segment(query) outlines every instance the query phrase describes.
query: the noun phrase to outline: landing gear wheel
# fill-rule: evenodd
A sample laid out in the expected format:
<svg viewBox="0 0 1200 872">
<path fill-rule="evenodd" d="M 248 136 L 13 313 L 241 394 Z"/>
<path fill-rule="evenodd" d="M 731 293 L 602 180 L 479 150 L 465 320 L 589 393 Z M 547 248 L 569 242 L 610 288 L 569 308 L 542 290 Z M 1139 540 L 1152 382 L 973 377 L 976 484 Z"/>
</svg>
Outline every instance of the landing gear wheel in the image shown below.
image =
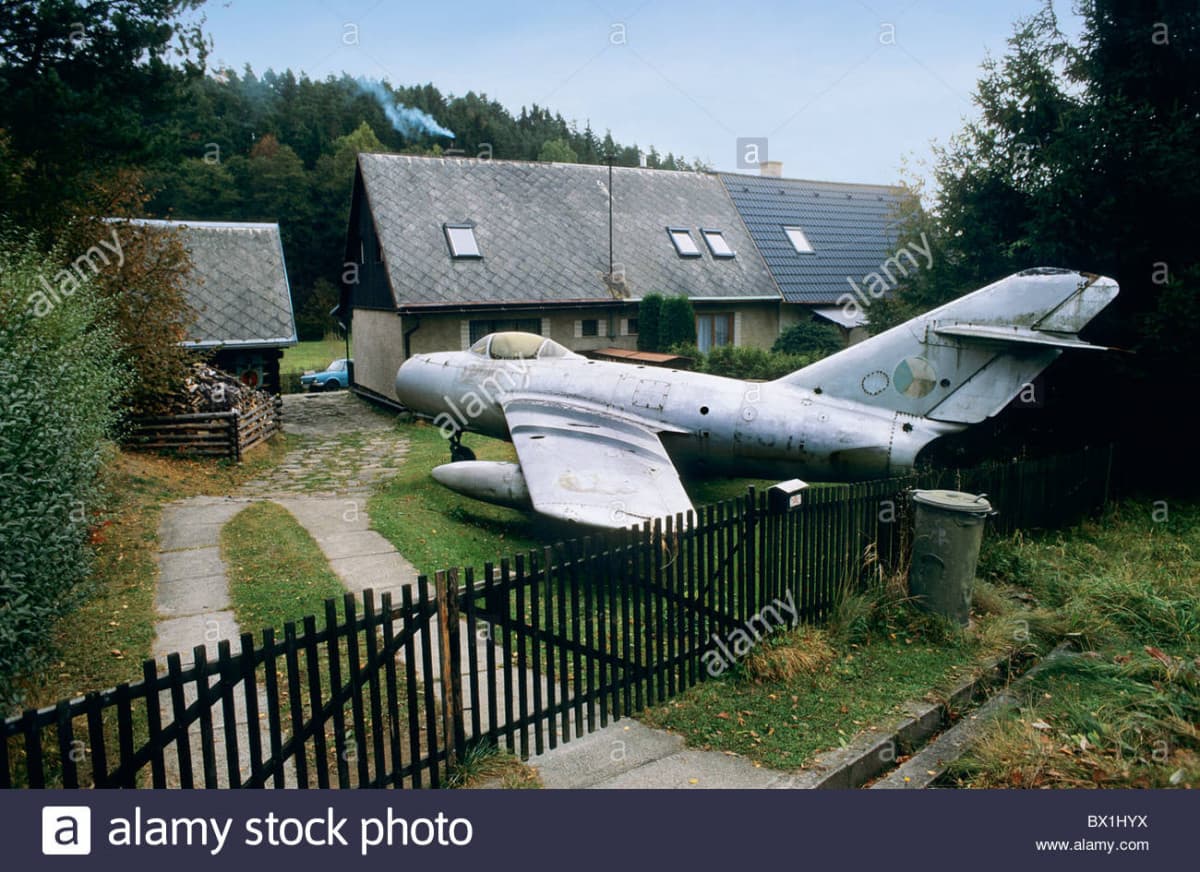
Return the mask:
<svg viewBox="0 0 1200 872">
<path fill-rule="evenodd" d="M 449 438 L 451 455 L 451 462 L 474 461 L 476 457 L 473 451 L 468 447 L 462 444 L 461 439 L 461 433 L 457 433 Z"/>
</svg>

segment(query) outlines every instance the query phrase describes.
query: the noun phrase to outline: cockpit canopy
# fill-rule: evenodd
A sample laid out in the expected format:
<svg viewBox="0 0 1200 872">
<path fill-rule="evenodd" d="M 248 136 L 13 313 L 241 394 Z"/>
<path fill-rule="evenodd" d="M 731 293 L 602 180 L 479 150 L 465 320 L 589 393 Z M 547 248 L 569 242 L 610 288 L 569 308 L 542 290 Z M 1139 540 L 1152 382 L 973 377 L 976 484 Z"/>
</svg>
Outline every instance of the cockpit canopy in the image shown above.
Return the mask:
<svg viewBox="0 0 1200 872">
<path fill-rule="evenodd" d="M 535 334 L 511 331 L 489 334 L 471 346 L 470 351 L 481 356 L 504 360 L 521 359 L 542 359 L 575 357 L 579 356 L 553 340 Z"/>
</svg>

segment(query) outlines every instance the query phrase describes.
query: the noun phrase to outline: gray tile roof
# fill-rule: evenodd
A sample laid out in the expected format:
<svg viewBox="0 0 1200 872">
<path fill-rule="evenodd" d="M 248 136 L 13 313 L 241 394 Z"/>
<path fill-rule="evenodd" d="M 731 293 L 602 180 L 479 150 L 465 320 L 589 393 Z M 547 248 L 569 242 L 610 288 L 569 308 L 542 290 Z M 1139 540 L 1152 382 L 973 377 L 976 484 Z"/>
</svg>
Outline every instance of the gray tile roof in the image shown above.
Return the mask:
<svg viewBox="0 0 1200 872">
<path fill-rule="evenodd" d="M 358 162 L 398 305 L 461 305 L 528 302 L 564 302 L 613 299 L 603 279 L 608 270 L 608 168 L 604 166 L 361 154 Z M 614 169 L 614 262 L 624 270 L 629 297 L 636 298 L 655 292 L 702 298 L 778 297 L 779 291 L 719 179 L 707 174 L 618 167 Z M 456 261 L 449 256 L 442 224 L 473 223 L 482 259 Z M 702 253 L 698 258 L 679 257 L 667 233 L 667 226 L 689 227 Z M 720 229 L 737 256 L 727 259 L 713 258 L 700 236 L 700 227 Z"/>
<path fill-rule="evenodd" d="M 273 223 L 250 223 L 142 220 L 136 223 L 179 229 L 194 265 L 187 288 L 188 301 L 198 314 L 197 320 L 189 328 L 185 344 L 197 347 L 233 346 L 256 347 L 277 347 L 295 344 L 297 339 L 290 292 L 278 225 Z"/>
<path fill-rule="evenodd" d="M 861 284 L 864 275 L 879 269 L 880 264 L 894 252 L 897 234 L 894 226 L 895 210 L 904 193 L 896 187 L 809 181 L 752 175 L 720 173 L 721 178 L 788 302 L 810 304 L 832 304 L 851 289 L 847 276 Z M 815 251 L 811 254 L 798 254 L 782 230 L 784 226 L 800 226 Z"/>
</svg>

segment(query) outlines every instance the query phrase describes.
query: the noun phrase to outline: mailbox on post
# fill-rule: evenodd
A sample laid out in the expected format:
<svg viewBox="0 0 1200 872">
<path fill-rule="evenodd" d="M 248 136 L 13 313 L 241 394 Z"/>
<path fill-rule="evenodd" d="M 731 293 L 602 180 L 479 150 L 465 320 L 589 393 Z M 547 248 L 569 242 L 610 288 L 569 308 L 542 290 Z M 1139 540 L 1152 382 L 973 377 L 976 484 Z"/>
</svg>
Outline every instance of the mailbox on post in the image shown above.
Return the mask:
<svg viewBox="0 0 1200 872">
<path fill-rule="evenodd" d="M 768 511 L 774 514 L 781 514 L 796 510 L 802 505 L 802 492 L 810 486 L 800 479 L 793 479 L 772 485 L 768 491 Z"/>
</svg>

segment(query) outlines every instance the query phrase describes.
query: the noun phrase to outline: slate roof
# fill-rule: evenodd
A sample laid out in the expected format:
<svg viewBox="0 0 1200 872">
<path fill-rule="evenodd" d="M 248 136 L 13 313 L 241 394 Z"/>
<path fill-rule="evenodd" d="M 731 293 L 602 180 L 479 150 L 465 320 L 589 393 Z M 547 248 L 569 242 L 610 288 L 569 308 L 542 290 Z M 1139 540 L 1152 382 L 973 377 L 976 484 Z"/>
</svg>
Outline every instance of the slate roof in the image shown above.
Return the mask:
<svg viewBox="0 0 1200 872">
<path fill-rule="evenodd" d="M 880 264 L 894 253 L 897 237 L 894 212 L 904 196 L 902 189 L 888 186 L 809 181 L 721 172 L 720 176 L 788 303 L 832 304 L 851 289 L 847 276 L 861 284 L 864 275 L 879 269 Z M 784 226 L 800 226 L 815 252 L 809 254 L 798 254 L 783 231 Z"/>
<path fill-rule="evenodd" d="M 296 344 L 297 338 L 289 286 L 278 224 L 192 221 L 141 220 L 134 223 L 180 229 L 184 246 L 189 250 L 193 264 L 187 289 L 187 300 L 199 316 L 189 328 L 185 345 L 199 348 L 224 347 L 281 347 Z"/>
<path fill-rule="evenodd" d="M 460 306 L 503 303 L 557 303 L 613 300 L 604 278 L 608 270 L 608 170 L 607 166 L 360 154 L 359 167 L 398 306 Z M 616 167 L 613 171 L 614 262 L 624 270 L 628 297 L 636 299 L 650 293 L 685 294 L 692 298 L 779 298 L 779 290 L 719 179 L 710 174 Z M 442 224 L 473 223 L 482 259 L 457 261 L 449 256 Z M 667 226 L 688 227 L 701 251 L 700 257 L 679 257 L 668 235 Z M 701 237 L 700 228 L 720 229 L 737 256 L 714 259 Z"/>
</svg>

